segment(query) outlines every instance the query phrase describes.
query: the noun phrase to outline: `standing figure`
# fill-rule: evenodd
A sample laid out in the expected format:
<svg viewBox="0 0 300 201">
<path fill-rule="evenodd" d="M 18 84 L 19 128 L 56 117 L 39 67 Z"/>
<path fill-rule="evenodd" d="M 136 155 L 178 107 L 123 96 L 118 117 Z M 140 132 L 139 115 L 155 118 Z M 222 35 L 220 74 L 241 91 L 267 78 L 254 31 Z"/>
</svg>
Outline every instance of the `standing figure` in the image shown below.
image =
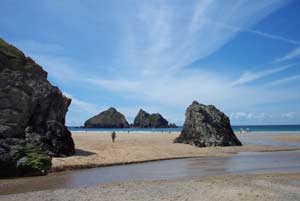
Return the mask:
<svg viewBox="0 0 300 201">
<path fill-rule="evenodd" d="M 116 134 L 114 130 L 111 135 L 112 140 L 113 144 L 115 142 Z"/>
</svg>

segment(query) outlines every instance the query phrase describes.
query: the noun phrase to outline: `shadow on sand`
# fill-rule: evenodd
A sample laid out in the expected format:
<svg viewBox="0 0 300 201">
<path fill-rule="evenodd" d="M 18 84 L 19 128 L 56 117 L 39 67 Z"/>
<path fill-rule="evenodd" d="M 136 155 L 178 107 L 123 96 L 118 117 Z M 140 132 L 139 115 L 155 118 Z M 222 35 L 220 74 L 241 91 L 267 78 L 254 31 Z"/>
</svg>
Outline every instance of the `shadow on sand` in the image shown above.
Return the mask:
<svg viewBox="0 0 300 201">
<path fill-rule="evenodd" d="M 75 151 L 75 155 L 73 156 L 88 156 L 96 154 L 96 153 L 83 150 L 79 149 L 76 149 Z"/>
</svg>

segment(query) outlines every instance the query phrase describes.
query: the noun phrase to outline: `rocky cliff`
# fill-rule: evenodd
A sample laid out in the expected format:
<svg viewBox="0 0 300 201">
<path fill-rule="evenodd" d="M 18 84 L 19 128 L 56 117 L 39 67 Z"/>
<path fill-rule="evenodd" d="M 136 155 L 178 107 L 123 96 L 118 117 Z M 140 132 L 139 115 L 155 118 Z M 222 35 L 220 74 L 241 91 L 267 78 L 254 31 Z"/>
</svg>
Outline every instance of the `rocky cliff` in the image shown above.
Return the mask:
<svg viewBox="0 0 300 201">
<path fill-rule="evenodd" d="M 128 128 L 129 126 L 129 125 L 124 115 L 119 112 L 114 108 L 109 108 L 108 110 L 104 111 L 97 115 L 89 119 L 85 122 L 84 127 L 91 128 Z"/>
<path fill-rule="evenodd" d="M 222 112 L 218 110 L 215 106 L 211 105 L 206 106 L 195 101 L 186 109 L 184 126 L 180 136 L 175 139 L 174 142 L 181 143 L 191 144 L 199 147 L 218 146 L 238 146 L 242 145 L 235 135 L 231 127 L 229 118 Z"/>
<path fill-rule="evenodd" d="M 0 39 L 0 132 L 0 176 L 6 176 L 17 175 L 32 171 L 26 164 L 30 163 L 30 159 L 35 160 L 37 159 L 36 163 L 42 162 L 47 159 L 47 155 L 52 156 L 67 156 L 74 154 L 74 145 L 71 134 L 65 126 L 65 115 L 72 100 L 65 97 L 58 88 L 51 85 L 47 79 L 47 73 L 37 64 L 30 58 L 25 56 L 21 51 L 5 42 L 4 40 Z M 35 154 L 31 154 L 31 152 L 38 154 L 41 160 L 38 160 Z M 49 160 L 47 164 L 49 167 Z"/>
<path fill-rule="evenodd" d="M 158 113 L 150 114 L 141 109 L 140 110 L 134 120 L 133 127 L 142 128 L 165 128 L 169 127 L 168 121 L 162 117 L 163 116 Z"/>
</svg>

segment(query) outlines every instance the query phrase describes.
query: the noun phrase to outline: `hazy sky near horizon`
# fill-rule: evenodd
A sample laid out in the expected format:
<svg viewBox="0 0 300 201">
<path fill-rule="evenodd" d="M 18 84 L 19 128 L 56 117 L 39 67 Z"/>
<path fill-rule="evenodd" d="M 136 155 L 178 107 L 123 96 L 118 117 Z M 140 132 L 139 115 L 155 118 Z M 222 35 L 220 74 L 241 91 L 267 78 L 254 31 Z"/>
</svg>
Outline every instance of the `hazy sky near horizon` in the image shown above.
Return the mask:
<svg viewBox="0 0 300 201">
<path fill-rule="evenodd" d="M 116 107 L 131 122 L 140 108 L 152 113 L 159 112 L 171 122 L 182 125 L 186 108 L 194 99 L 201 103 L 215 105 L 230 117 L 232 124 L 300 124 L 300 0 L 201 0 L 197 1 L 175 0 L 91 0 L 87 1 L 73 0 L 29 0 L 25 1 L 9 0 L 0 0 L 0 37 L 22 50 L 26 55 L 31 57 L 46 70 L 50 81 L 61 89 L 65 95 L 72 98 L 72 103 L 67 116 L 67 125 L 82 125 L 86 119 L 111 106 Z"/>
</svg>

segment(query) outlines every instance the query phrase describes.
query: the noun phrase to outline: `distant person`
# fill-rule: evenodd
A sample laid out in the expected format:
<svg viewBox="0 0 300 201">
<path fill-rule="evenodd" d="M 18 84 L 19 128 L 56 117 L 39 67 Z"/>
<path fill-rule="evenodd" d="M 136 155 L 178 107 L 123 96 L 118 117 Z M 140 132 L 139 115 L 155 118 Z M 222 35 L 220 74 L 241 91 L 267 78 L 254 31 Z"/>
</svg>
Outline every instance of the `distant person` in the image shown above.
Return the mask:
<svg viewBox="0 0 300 201">
<path fill-rule="evenodd" d="M 249 132 L 250 134 L 250 129 L 249 128 L 246 129 L 248 134 Z"/>
<path fill-rule="evenodd" d="M 116 134 L 114 130 L 111 135 L 112 141 L 114 143 L 116 138 Z"/>
</svg>

